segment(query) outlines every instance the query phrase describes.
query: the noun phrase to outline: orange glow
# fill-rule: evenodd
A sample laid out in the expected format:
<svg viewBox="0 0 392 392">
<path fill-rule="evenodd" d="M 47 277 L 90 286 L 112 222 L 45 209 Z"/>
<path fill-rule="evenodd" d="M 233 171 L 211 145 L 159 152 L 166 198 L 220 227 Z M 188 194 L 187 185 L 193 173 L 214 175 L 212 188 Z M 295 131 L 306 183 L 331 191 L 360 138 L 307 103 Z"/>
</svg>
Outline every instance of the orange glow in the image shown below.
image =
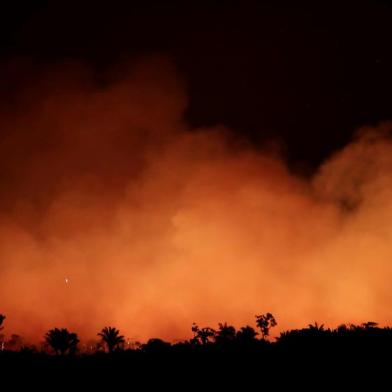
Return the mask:
<svg viewBox="0 0 392 392">
<path fill-rule="evenodd" d="M 97 83 L 88 69 L 75 65 L 37 77 L 20 90 L 14 112 L 1 114 L 0 166 L 2 170 L 0 203 L 0 312 L 7 315 L 5 332 L 19 333 L 29 339 L 40 340 L 47 328 L 65 326 L 85 337 L 93 337 L 105 325 L 115 325 L 127 336 L 140 339 L 156 336 L 169 339 L 189 337 L 192 322 L 215 327 L 220 320 L 240 325 L 254 323 L 254 315 L 269 311 L 275 315 L 281 329 L 298 327 L 317 320 L 333 326 L 343 322 L 390 321 L 392 264 L 392 143 L 387 138 L 390 123 L 360 132 L 357 139 L 326 162 L 310 181 L 293 175 L 274 151 L 258 151 L 233 141 L 230 130 L 220 127 L 190 131 L 183 118 L 187 98 L 181 80 L 169 62 L 161 58 L 149 58 L 108 74 L 105 82 Z"/>
</svg>

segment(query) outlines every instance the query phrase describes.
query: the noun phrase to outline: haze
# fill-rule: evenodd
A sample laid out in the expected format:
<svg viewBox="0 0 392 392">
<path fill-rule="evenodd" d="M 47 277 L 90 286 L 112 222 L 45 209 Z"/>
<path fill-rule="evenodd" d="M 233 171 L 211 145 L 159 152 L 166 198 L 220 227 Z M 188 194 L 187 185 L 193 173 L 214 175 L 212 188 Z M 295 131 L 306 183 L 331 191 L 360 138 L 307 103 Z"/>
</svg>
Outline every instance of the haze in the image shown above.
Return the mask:
<svg viewBox="0 0 392 392">
<path fill-rule="evenodd" d="M 42 71 L 24 61 L 17 60 L 3 68 L 15 90 L 1 110 L 0 132 L 0 311 L 7 315 L 6 329 L 32 340 L 39 340 L 50 327 L 63 326 L 76 331 L 83 337 L 93 337 L 105 325 L 114 325 L 136 340 L 155 336 L 168 339 L 189 338 L 192 322 L 215 327 L 218 322 L 226 321 L 236 325 L 253 324 L 255 313 L 273 312 L 281 329 L 299 327 L 315 321 L 336 325 L 344 322 L 389 321 L 391 305 L 392 162 L 391 123 L 358 130 L 357 137 L 341 151 L 330 157 L 311 178 L 293 174 L 275 147 L 257 149 L 223 126 L 191 130 L 183 116 L 187 104 L 186 83 L 167 57 L 153 56 L 128 62 L 99 74 L 83 64 L 71 63 Z"/>
</svg>

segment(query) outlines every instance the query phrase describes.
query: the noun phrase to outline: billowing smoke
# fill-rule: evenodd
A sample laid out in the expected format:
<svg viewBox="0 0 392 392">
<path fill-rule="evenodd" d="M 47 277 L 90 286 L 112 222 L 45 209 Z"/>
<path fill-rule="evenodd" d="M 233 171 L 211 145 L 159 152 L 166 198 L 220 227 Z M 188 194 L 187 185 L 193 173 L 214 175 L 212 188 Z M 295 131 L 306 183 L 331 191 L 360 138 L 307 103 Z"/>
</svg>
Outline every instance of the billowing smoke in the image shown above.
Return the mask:
<svg viewBox="0 0 392 392">
<path fill-rule="evenodd" d="M 218 321 L 227 321 L 236 325 L 253 323 L 255 313 L 272 312 L 278 320 L 280 328 L 295 328 L 316 320 L 334 325 L 344 322 L 389 321 L 392 307 L 392 143 L 389 137 L 390 124 L 360 131 L 352 143 L 325 162 L 311 180 L 294 176 L 275 152 L 255 150 L 223 127 L 190 130 L 183 118 L 186 102 L 185 86 L 174 67 L 165 58 L 155 57 L 129 63 L 109 71 L 96 73 L 86 67 L 72 63 L 45 71 L 15 62 L 11 71 L 3 67 L 3 78 L 8 80 L 8 95 L 3 96 L 0 123 L 0 311 L 7 315 L 7 330 L 38 341 L 50 327 L 64 326 L 77 331 L 84 337 L 92 337 L 105 325 L 116 325 L 127 336 L 142 339 L 153 336 L 169 339 L 189 337 L 192 321 L 215 327 Z"/>
</svg>

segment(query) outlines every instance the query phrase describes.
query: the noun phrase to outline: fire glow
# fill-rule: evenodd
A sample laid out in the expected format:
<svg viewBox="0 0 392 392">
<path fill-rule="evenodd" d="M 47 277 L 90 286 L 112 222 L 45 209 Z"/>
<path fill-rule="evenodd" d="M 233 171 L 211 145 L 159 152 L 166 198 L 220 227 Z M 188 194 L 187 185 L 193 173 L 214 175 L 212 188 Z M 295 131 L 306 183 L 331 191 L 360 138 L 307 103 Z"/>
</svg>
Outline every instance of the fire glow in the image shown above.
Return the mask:
<svg viewBox="0 0 392 392">
<path fill-rule="evenodd" d="M 185 88 L 176 71 L 167 60 L 158 57 L 135 62 L 124 70 L 110 73 L 103 82 L 96 81 L 92 71 L 78 65 L 32 77 L 13 98 L 17 103 L 11 111 L 5 107 L 1 114 L 0 167 L 0 230 L 1 312 L 7 315 L 7 329 L 31 339 L 41 339 L 45 331 L 54 326 L 66 326 L 86 337 L 93 336 L 106 324 L 115 325 L 128 335 L 143 339 L 154 336 L 170 339 L 189 337 L 192 322 L 214 326 L 222 320 L 241 326 L 252 322 L 255 314 L 270 311 L 277 317 L 281 329 L 298 327 L 317 320 L 331 324 L 368 321 L 390 322 L 392 259 L 392 143 L 388 136 L 391 124 L 382 124 L 374 129 L 363 129 L 352 143 L 326 161 L 310 180 L 294 175 L 274 151 L 261 151 L 234 139 L 230 130 L 223 127 L 190 130 L 183 117 L 186 106 Z"/>
</svg>

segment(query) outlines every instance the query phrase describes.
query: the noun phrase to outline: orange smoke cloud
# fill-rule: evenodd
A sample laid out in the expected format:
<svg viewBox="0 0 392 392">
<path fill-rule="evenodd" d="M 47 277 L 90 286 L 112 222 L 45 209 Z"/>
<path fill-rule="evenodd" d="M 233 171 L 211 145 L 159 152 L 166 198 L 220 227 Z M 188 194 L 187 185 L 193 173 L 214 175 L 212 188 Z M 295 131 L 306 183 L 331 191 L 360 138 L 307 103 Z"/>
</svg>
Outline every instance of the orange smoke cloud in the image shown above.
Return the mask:
<svg viewBox="0 0 392 392">
<path fill-rule="evenodd" d="M 255 149 L 233 138 L 230 130 L 221 127 L 190 130 L 182 117 L 187 102 L 183 82 L 168 60 L 157 57 L 132 63 L 103 75 L 74 64 L 48 72 L 31 72 L 1 113 L 0 166 L 0 272 L 0 311 L 7 315 L 7 330 L 38 340 L 52 326 L 66 326 L 86 337 L 94 336 L 105 324 L 117 325 L 127 336 L 142 339 L 156 335 L 168 339 L 188 337 L 192 321 L 215 326 L 218 321 L 227 321 L 236 325 L 252 323 L 254 314 L 269 311 L 275 314 L 282 328 L 294 328 L 316 320 L 332 324 L 373 320 L 387 323 L 392 300 L 390 288 L 392 251 L 389 245 L 392 233 L 392 143 L 388 138 L 389 124 L 360 132 L 356 140 L 328 160 L 310 180 L 294 176 L 276 154 Z"/>
</svg>

